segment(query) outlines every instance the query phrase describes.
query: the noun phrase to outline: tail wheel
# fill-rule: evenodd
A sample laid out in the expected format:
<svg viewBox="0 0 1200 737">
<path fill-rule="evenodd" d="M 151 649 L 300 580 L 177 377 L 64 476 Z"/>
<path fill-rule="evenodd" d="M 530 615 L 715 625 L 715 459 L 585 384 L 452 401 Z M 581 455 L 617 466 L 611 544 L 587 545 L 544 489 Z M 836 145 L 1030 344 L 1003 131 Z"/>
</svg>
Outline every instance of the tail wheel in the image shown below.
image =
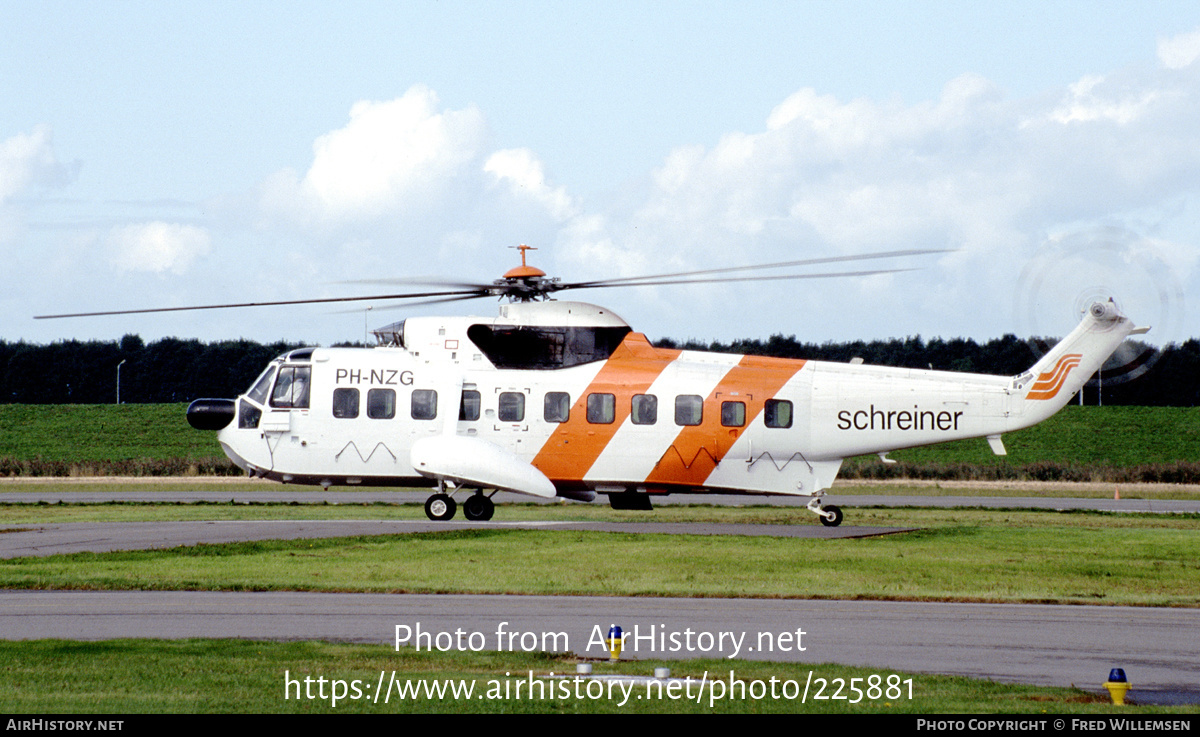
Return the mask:
<svg viewBox="0 0 1200 737">
<path fill-rule="evenodd" d="M 428 517 L 434 521 L 447 521 L 453 518 L 457 510 L 457 506 L 453 499 L 445 494 L 439 493 L 431 496 L 425 503 L 425 510 Z"/>
<path fill-rule="evenodd" d="M 486 521 L 491 519 L 494 513 L 494 504 L 491 499 L 485 496 L 481 493 L 477 493 L 466 500 L 463 505 L 464 514 L 468 520 L 477 521 Z"/>
<path fill-rule="evenodd" d="M 843 513 L 841 509 L 835 505 L 827 505 L 822 508 L 822 513 L 819 518 L 822 525 L 829 527 L 835 527 L 840 525 L 843 519 Z"/>
</svg>

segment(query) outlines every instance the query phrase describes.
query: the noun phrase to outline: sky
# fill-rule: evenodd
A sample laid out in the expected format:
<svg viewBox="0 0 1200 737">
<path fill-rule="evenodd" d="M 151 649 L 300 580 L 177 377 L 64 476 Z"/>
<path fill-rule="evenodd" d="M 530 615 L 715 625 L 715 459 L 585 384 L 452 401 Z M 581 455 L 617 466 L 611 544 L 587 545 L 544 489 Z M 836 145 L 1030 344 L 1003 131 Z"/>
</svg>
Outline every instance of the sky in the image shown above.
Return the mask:
<svg viewBox="0 0 1200 737">
<path fill-rule="evenodd" d="M 372 294 L 398 289 L 369 282 L 427 277 L 487 283 L 518 262 L 517 244 L 531 245 L 530 262 L 567 282 L 913 249 L 939 252 L 809 270 L 893 269 L 873 276 L 576 291 L 561 296 L 604 305 L 652 338 L 726 340 L 787 335 L 814 342 L 913 336 L 975 338 L 1065 334 L 1090 300 L 1111 298 L 1158 343 L 1200 337 L 1200 245 L 1200 4 L 1193 2 L 613 2 L 15 2 L 0 14 L 0 340 L 113 340 L 125 335 L 329 343 L 364 339 L 367 329 L 419 314 L 496 314 L 495 299 L 400 309 L 382 302 L 50 320 L 33 315 Z"/>
</svg>

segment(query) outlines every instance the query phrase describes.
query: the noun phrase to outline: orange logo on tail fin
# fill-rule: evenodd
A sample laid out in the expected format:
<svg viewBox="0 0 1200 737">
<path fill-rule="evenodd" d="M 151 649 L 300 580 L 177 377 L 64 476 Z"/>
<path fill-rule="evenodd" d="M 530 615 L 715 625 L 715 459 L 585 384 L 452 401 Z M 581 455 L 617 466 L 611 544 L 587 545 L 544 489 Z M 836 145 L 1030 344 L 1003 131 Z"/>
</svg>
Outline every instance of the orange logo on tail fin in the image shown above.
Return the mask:
<svg viewBox="0 0 1200 737">
<path fill-rule="evenodd" d="M 1060 358 L 1053 369 L 1039 375 L 1026 398 L 1030 400 L 1045 400 L 1054 398 L 1062 388 L 1070 371 L 1081 364 L 1082 354 L 1067 354 Z"/>
</svg>

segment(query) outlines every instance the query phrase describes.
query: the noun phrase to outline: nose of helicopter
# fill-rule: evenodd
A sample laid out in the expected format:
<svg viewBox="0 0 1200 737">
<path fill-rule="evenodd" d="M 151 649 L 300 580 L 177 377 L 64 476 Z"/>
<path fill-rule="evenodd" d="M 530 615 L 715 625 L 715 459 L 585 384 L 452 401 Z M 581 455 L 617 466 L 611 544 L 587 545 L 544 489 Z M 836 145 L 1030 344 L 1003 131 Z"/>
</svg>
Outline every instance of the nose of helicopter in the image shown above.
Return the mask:
<svg viewBox="0 0 1200 737">
<path fill-rule="evenodd" d="M 197 399 L 190 404 L 187 410 L 187 420 L 192 427 L 201 430 L 220 430 L 227 426 L 235 418 L 236 404 L 233 399 Z"/>
</svg>

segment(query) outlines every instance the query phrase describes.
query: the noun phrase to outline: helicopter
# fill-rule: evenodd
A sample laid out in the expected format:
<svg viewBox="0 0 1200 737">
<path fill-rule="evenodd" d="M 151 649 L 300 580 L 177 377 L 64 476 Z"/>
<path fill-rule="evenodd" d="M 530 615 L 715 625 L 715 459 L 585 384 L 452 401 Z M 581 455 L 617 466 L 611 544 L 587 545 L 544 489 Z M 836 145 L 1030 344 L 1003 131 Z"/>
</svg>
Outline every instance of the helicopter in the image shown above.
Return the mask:
<svg viewBox="0 0 1200 737">
<path fill-rule="evenodd" d="M 1001 435 L 1042 422 L 1062 408 L 1128 336 L 1148 332 L 1125 317 L 1111 299 L 1089 303 L 1077 327 L 1021 375 L 1001 376 L 681 350 L 656 347 L 609 309 L 588 303 L 552 299 L 568 289 L 770 279 L 854 277 L 905 270 L 879 269 L 808 274 L 728 275 L 732 272 L 923 255 L 939 251 L 907 250 L 595 281 L 563 282 L 526 263 L 527 245 L 520 245 L 521 264 L 491 283 L 412 281 L 438 288 L 397 294 L 50 315 L 38 319 L 203 309 L 393 299 L 445 302 L 492 296 L 504 299 L 495 317 L 411 317 L 375 330 L 375 347 L 294 349 L 274 359 L 244 393 L 233 399 L 197 399 L 188 406 L 187 421 L 199 430 L 215 431 L 223 452 L 248 475 L 290 484 L 332 486 L 435 486 L 424 507 L 431 521 L 452 520 L 458 509 L 454 496 L 466 492 L 461 504 L 467 520 L 490 520 L 497 491 L 589 502 L 604 494 L 613 509 L 652 510 L 654 498 L 677 493 L 807 496 L 807 507 L 824 526 L 838 526 L 845 516 L 839 506 L 822 503 L 845 458 L 876 453 L 886 464 L 894 450 L 969 438 L 986 438 L 994 454 L 1006 454 Z"/>
</svg>

